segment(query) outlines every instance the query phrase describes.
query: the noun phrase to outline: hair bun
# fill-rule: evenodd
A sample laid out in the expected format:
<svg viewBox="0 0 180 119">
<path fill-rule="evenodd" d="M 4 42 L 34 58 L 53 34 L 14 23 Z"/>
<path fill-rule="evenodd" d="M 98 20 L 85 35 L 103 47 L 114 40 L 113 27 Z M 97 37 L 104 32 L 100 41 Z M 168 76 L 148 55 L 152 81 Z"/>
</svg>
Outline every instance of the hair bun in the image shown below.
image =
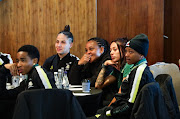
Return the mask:
<svg viewBox="0 0 180 119">
<path fill-rule="evenodd" d="M 64 27 L 64 31 L 69 32 L 70 32 L 70 27 L 71 26 L 67 25 Z"/>
</svg>

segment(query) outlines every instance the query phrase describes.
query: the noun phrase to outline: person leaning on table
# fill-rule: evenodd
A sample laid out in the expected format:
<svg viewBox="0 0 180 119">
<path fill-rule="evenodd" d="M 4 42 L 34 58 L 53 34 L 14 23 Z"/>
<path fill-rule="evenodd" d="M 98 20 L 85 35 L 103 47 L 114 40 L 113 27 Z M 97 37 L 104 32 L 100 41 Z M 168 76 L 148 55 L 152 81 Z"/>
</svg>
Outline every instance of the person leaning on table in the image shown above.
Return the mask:
<svg viewBox="0 0 180 119">
<path fill-rule="evenodd" d="M 56 88 L 54 78 L 52 74 L 50 73 L 48 73 L 38 65 L 39 57 L 40 57 L 38 49 L 35 46 L 31 45 L 23 45 L 17 52 L 17 56 L 16 63 L 10 64 L 6 64 L 0 68 L 0 99 L 16 99 L 17 95 L 21 92 L 25 90 L 34 89 L 39 89 L 43 88 L 47 89 Z M 23 75 L 27 74 L 28 76 L 28 78 L 19 83 L 21 85 L 13 89 L 7 90 L 6 87 L 6 75 L 17 75 L 20 73 Z"/>
<path fill-rule="evenodd" d="M 118 93 L 116 94 L 111 103 L 107 106 L 103 108 L 98 110 L 96 115 L 93 117 L 88 118 L 91 119 L 116 119 L 129 119 L 131 115 L 131 111 L 136 98 L 139 92 L 144 85 L 155 81 L 151 72 L 150 71 L 148 66 L 147 65 L 147 61 L 145 57 L 147 56 L 149 46 L 149 42 L 148 37 L 144 34 L 140 34 L 136 36 L 128 42 L 127 42 L 125 50 L 126 50 L 125 56 L 126 58 L 126 62 L 129 64 L 134 64 L 134 65 L 131 70 L 131 71 L 127 77 L 123 80 L 120 88 Z"/>
<path fill-rule="evenodd" d="M 111 42 L 110 49 L 111 60 L 107 60 L 104 62 L 103 67 L 100 72 L 96 80 L 95 87 L 101 89 L 102 89 L 108 86 L 113 84 L 114 88 L 108 89 L 109 91 L 104 92 L 103 95 L 103 106 L 107 106 L 110 102 L 114 96 L 118 91 L 121 85 L 123 79 L 128 75 L 131 70 L 132 65 L 127 64 L 125 60 L 125 46 L 128 40 L 127 38 L 117 38 L 117 39 Z M 104 74 L 108 65 L 109 65 L 113 67 L 113 71 L 110 74 L 110 75 L 105 78 L 104 79 Z"/>
</svg>

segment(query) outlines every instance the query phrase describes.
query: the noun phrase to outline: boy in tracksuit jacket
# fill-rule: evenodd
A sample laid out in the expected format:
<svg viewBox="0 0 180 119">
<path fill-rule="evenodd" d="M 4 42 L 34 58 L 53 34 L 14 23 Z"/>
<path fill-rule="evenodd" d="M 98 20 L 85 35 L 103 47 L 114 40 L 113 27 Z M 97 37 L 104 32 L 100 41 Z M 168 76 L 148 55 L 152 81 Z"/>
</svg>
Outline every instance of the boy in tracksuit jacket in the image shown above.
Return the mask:
<svg viewBox="0 0 180 119">
<path fill-rule="evenodd" d="M 99 110 L 98 111 L 97 115 L 95 117 L 99 119 L 129 119 L 131 114 L 131 111 L 136 98 L 139 92 L 144 85 L 148 83 L 153 82 L 155 81 L 151 72 L 150 71 L 148 65 L 147 67 L 147 62 L 145 57 L 147 56 L 149 45 L 148 37 L 144 34 L 139 34 L 129 41 L 126 45 L 126 54 L 125 52 L 126 62 L 129 64 L 134 64 L 134 65 L 131 69 L 131 71 L 129 75 L 124 79 L 122 83 L 118 93 L 117 93 L 112 101 L 109 106 Z"/>
<path fill-rule="evenodd" d="M 17 55 L 16 63 L 10 64 L 3 64 L 5 65 L 0 68 L 0 99 L 16 99 L 17 95 L 21 92 L 25 90 L 36 89 L 47 89 L 56 88 L 54 79 L 53 74 L 49 72 L 49 73 L 47 72 L 38 65 L 39 57 L 39 52 L 37 48 L 31 45 L 24 45 L 18 50 Z M 24 79 L 21 83 L 20 81 L 20 86 L 17 87 L 13 89 L 7 90 L 6 87 L 6 76 L 9 75 L 17 75 L 21 73 L 23 75 L 28 75 L 27 79 Z"/>
</svg>

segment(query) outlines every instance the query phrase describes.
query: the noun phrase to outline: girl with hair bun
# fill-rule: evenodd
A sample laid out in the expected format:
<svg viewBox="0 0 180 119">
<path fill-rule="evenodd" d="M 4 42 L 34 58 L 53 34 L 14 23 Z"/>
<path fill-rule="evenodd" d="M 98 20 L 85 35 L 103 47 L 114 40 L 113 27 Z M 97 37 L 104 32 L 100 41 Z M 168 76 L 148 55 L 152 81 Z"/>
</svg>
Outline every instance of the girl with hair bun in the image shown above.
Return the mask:
<svg viewBox="0 0 180 119">
<path fill-rule="evenodd" d="M 70 50 L 73 45 L 73 35 L 70 31 L 70 26 L 68 25 L 66 25 L 63 31 L 60 31 L 57 36 L 55 44 L 55 47 L 57 54 L 52 56 L 47 59 L 46 60 L 43 65 L 43 66 L 47 71 L 51 71 L 52 73 L 57 72 L 59 71 L 57 70 L 62 68 L 63 67 L 67 72 L 70 85 L 71 84 L 79 84 L 79 82 L 73 79 L 72 81 L 69 77 L 69 73 L 71 69 L 71 67 L 75 61 L 79 60 L 79 58 L 74 55 L 70 54 Z"/>
</svg>

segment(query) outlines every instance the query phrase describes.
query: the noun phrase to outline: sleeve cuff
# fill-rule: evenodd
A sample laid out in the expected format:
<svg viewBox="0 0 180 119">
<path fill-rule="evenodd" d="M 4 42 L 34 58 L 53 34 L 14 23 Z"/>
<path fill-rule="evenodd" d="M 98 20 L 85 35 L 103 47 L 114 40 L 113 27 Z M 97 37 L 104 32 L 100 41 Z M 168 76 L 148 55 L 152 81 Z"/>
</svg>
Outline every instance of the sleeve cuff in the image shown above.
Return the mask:
<svg viewBox="0 0 180 119">
<path fill-rule="evenodd" d="M 0 69 L 0 73 L 1 72 L 6 75 L 7 74 L 11 73 L 10 72 L 10 70 L 5 68 L 3 65 Z"/>
<path fill-rule="evenodd" d="M 101 67 L 106 69 L 108 66 L 104 65 L 104 63 L 101 65 L 103 66 Z"/>
</svg>

